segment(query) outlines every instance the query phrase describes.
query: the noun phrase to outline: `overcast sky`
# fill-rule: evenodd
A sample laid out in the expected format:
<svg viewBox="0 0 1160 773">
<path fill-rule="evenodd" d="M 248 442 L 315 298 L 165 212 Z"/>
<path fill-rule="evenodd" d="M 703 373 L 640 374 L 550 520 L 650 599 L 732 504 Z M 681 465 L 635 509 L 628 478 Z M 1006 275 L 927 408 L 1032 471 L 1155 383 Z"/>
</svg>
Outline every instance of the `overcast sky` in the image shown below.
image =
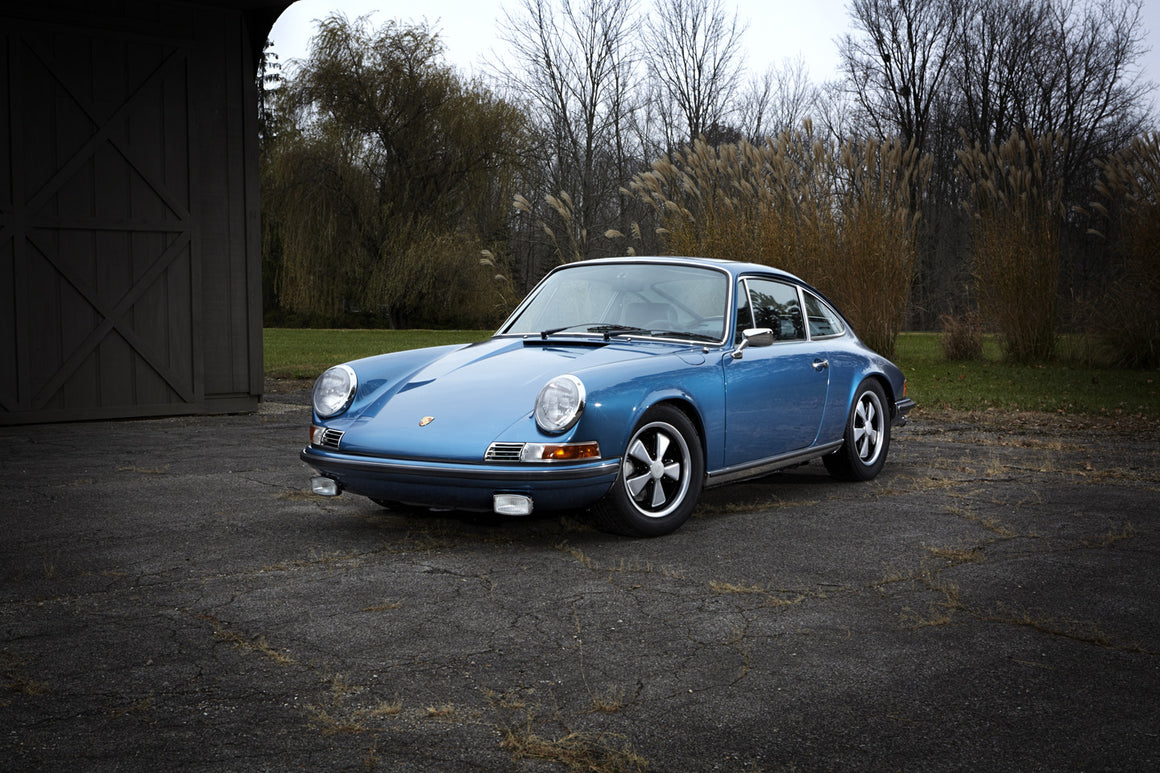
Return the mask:
<svg viewBox="0 0 1160 773">
<path fill-rule="evenodd" d="M 419 2 L 396 0 L 298 0 L 283 13 L 269 35 L 281 60 L 306 57 L 315 21 L 339 10 L 352 19 L 371 12 L 378 25 L 391 18 L 415 21 L 425 19 L 439 30 L 450 62 L 465 71 L 476 70 L 493 51 L 502 52 L 504 45 L 498 38 L 498 23 L 505 7 L 514 13 L 520 8 L 520 0 L 427 0 L 418 11 Z M 803 58 L 813 81 L 820 82 L 833 78 L 838 64 L 836 39 L 849 29 L 845 0 L 725 0 L 725 8 L 736 8 L 741 22 L 749 25 L 744 37 L 749 72 L 759 73 L 787 59 Z M 1160 83 L 1160 79 L 1160 0 L 1147 0 L 1143 13 L 1148 45 L 1153 49 L 1144 59 L 1145 77 Z M 1160 105 L 1160 96 L 1153 100 Z"/>
</svg>

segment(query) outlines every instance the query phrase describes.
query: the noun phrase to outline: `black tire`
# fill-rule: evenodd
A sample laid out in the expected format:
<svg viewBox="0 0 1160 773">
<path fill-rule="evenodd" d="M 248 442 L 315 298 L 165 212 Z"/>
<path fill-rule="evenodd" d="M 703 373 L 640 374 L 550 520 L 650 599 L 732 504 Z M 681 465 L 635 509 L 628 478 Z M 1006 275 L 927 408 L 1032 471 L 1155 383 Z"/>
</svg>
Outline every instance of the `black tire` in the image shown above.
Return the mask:
<svg viewBox="0 0 1160 773">
<path fill-rule="evenodd" d="M 625 451 L 616 480 L 610 492 L 593 508 L 592 515 L 596 526 L 603 530 L 631 536 L 660 536 L 673 532 L 687 520 L 697 503 L 704 481 L 704 457 L 700 438 L 690 419 L 674 406 L 660 405 L 647 411 L 633 432 Z"/>
<path fill-rule="evenodd" d="M 837 479 L 849 481 L 869 481 L 878 475 L 885 463 L 890 443 L 891 421 L 884 390 L 878 381 L 872 378 L 861 382 L 849 413 L 842 447 L 837 451 L 822 458 L 830 474 Z"/>
</svg>

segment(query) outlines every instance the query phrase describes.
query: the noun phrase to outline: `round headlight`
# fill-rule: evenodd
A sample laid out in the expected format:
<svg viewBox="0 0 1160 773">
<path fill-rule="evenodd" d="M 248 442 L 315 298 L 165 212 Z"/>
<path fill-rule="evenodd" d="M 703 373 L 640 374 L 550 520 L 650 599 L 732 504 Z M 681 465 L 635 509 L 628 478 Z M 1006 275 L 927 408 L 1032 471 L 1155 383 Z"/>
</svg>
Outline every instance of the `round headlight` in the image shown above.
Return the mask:
<svg viewBox="0 0 1160 773">
<path fill-rule="evenodd" d="M 584 385 L 576 376 L 564 375 L 552 379 L 542 388 L 537 396 L 534 415 L 538 428 L 547 433 L 561 433 L 571 428 L 579 419 L 584 409 L 586 396 Z"/>
<path fill-rule="evenodd" d="M 328 369 L 316 381 L 313 392 L 313 407 L 319 418 L 330 418 L 343 412 L 351 404 L 357 389 L 357 378 L 355 373 L 348 365 L 339 365 Z"/>
</svg>

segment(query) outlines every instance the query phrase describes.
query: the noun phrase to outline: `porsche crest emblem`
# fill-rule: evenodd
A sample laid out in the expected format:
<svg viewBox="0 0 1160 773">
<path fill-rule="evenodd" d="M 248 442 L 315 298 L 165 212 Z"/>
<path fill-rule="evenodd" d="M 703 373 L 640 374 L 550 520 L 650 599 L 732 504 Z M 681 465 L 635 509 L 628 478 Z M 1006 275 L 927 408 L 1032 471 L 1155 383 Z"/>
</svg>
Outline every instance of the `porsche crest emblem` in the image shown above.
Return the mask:
<svg viewBox="0 0 1160 773">
<path fill-rule="evenodd" d="M 435 417 L 431 416 L 425 416 L 420 419 L 419 424 L 420 427 L 424 427 L 428 425 L 433 422 Z"/>
</svg>

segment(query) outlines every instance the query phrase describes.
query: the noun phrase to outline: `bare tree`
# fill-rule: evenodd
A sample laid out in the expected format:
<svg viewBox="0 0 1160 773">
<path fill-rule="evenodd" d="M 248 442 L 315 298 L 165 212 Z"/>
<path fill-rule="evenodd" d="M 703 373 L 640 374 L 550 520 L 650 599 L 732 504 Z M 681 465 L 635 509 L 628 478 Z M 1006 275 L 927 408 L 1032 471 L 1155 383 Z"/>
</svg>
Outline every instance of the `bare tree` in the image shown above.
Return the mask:
<svg viewBox="0 0 1160 773">
<path fill-rule="evenodd" d="M 1086 198 L 1095 179 L 1095 162 L 1122 148 L 1145 127 L 1144 103 L 1151 86 L 1142 82 L 1134 67 L 1144 52 L 1140 22 L 1143 0 L 1090 0 L 1081 4 L 1073 0 L 1051 3 L 1040 0 L 1050 6 L 1043 14 L 1044 25 L 1039 36 L 1037 54 L 1027 62 L 1030 93 L 1017 104 L 1019 123 L 1042 134 L 1057 133 L 1069 139 L 1068 149 L 1062 161 L 1066 192 L 1081 186 Z"/>
<path fill-rule="evenodd" d="M 667 143 L 672 147 L 695 139 L 713 129 L 727 125 L 742 75 L 742 60 L 741 40 L 746 27 L 740 23 L 736 12 L 730 19 L 723 9 L 721 0 L 655 0 L 654 11 L 644 25 L 644 38 L 650 76 L 655 92 L 655 102 L 674 104 L 676 111 L 663 111 L 661 115 L 668 118 L 664 125 Z"/>
<path fill-rule="evenodd" d="M 850 112 L 828 119 L 832 125 L 845 118 L 845 130 L 872 137 L 897 137 L 921 153 L 933 154 L 932 192 L 954 182 L 954 147 L 940 142 L 952 128 L 946 127 L 947 106 L 946 85 L 958 53 L 956 31 L 963 21 L 964 0 L 852 0 L 848 8 L 853 31 L 842 38 L 839 47 L 844 78 L 843 93 L 850 102 Z M 950 238 L 946 226 L 958 210 L 956 193 L 923 197 L 912 191 L 912 206 L 924 208 L 920 224 L 917 278 L 913 299 L 920 311 L 920 325 L 929 321 L 931 306 L 947 307 L 945 299 L 932 297 L 932 290 L 942 291 L 945 278 L 957 276 L 965 258 L 958 241 Z"/>
<path fill-rule="evenodd" d="M 1143 83 L 1133 68 L 1145 51 L 1139 21 L 1144 0 L 852 0 L 849 11 L 855 31 L 842 39 L 841 52 L 848 91 L 858 103 L 870 131 L 882 135 L 898 134 L 925 149 L 933 131 L 954 135 L 961 126 L 971 141 L 987 144 L 1026 127 L 1040 134 L 1062 134 L 1069 139 L 1069 152 L 1062 162 L 1074 173 L 1122 145 L 1144 127 L 1144 105 L 1152 84 Z M 938 124 L 947 117 L 958 126 Z M 950 107 L 936 105 L 939 100 L 950 100 Z"/>
<path fill-rule="evenodd" d="M 913 143 L 921 152 L 926 149 L 927 136 L 931 132 L 935 101 L 942 96 L 942 90 L 955 55 L 956 28 L 963 20 L 963 0 L 851 0 L 849 11 L 855 31 L 841 39 L 840 52 L 848 88 L 864 114 L 868 129 L 878 137 L 900 136 L 905 143 Z"/>
<path fill-rule="evenodd" d="M 955 99 L 959 102 L 958 118 L 970 141 L 986 144 L 1024 127 L 1046 134 L 1059 133 L 1069 138 L 1068 152 L 1062 160 L 1069 180 L 1093 177 L 1095 160 L 1119 149 L 1146 127 L 1146 100 L 1153 86 L 1142 81 L 1134 67 L 1145 51 L 1139 25 L 1143 0 L 1094 0 L 1080 4 L 1072 0 L 973 0 L 968 7 L 968 19 L 961 29 L 960 58 L 952 79 Z"/>
<path fill-rule="evenodd" d="M 776 136 L 788 129 L 799 127 L 806 118 L 811 117 L 821 97 L 821 92 L 811 81 L 804 61 L 800 57 L 796 60 L 786 59 L 778 66 L 771 66 L 762 75 L 752 77 L 737 99 L 738 124 L 748 140 L 755 144 L 762 144 L 766 138 Z"/>
<path fill-rule="evenodd" d="M 958 48 L 959 58 L 951 74 L 951 87 L 958 102 L 956 119 L 970 141 L 984 146 L 1006 137 L 1020 126 L 1023 103 L 1027 102 L 1031 62 L 1039 55 L 1043 30 L 1052 4 L 1044 0 L 972 0 L 965 8 L 965 23 L 956 30 L 960 37 Z"/>
<path fill-rule="evenodd" d="M 949 305 L 943 293 L 960 284 L 964 272 L 966 235 L 956 206 L 964 193 L 954 174 L 961 127 L 968 142 L 987 147 L 1017 132 L 1065 138 L 1060 150 L 1052 156 L 1067 205 L 1087 202 L 1093 195 L 1098 160 L 1122 147 L 1146 127 L 1146 102 L 1153 85 L 1141 82 L 1135 67 L 1143 53 L 1140 20 L 1142 0 L 851 0 L 849 8 L 853 31 L 841 40 L 845 92 L 856 107 L 854 129 L 880 136 L 898 135 L 935 157 L 935 172 L 923 203 L 925 229 L 916 306 L 932 318 Z M 1065 234 L 1059 245 L 1074 261 L 1085 260 L 1081 232 Z M 1080 266 L 1065 261 L 1065 271 Z"/>
<path fill-rule="evenodd" d="M 578 246 L 582 256 L 589 253 L 587 233 L 602 233 L 618 213 L 609 214 L 610 202 L 617 201 L 620 182 L 628 176 L 628 158 L 635 158 L 639 144 L 631 137 L 632 114 L 636 111 L 634 73 L 638 58 L 634 45 L 638 21 L 634 0 L 522 0 L 516 12 L 505 11 L 505 29 L 501 37 L 510 45 L 511 56 L 494 69 L 514 98 L 525 102 L 529 114 L 538 119 L 541 137 L 543 179 L 534 182 L 526 197 L 534 202 L 568 192 L 567 221 L 559 225 L 573 230 L 569 242 Z"/>
</svg>

